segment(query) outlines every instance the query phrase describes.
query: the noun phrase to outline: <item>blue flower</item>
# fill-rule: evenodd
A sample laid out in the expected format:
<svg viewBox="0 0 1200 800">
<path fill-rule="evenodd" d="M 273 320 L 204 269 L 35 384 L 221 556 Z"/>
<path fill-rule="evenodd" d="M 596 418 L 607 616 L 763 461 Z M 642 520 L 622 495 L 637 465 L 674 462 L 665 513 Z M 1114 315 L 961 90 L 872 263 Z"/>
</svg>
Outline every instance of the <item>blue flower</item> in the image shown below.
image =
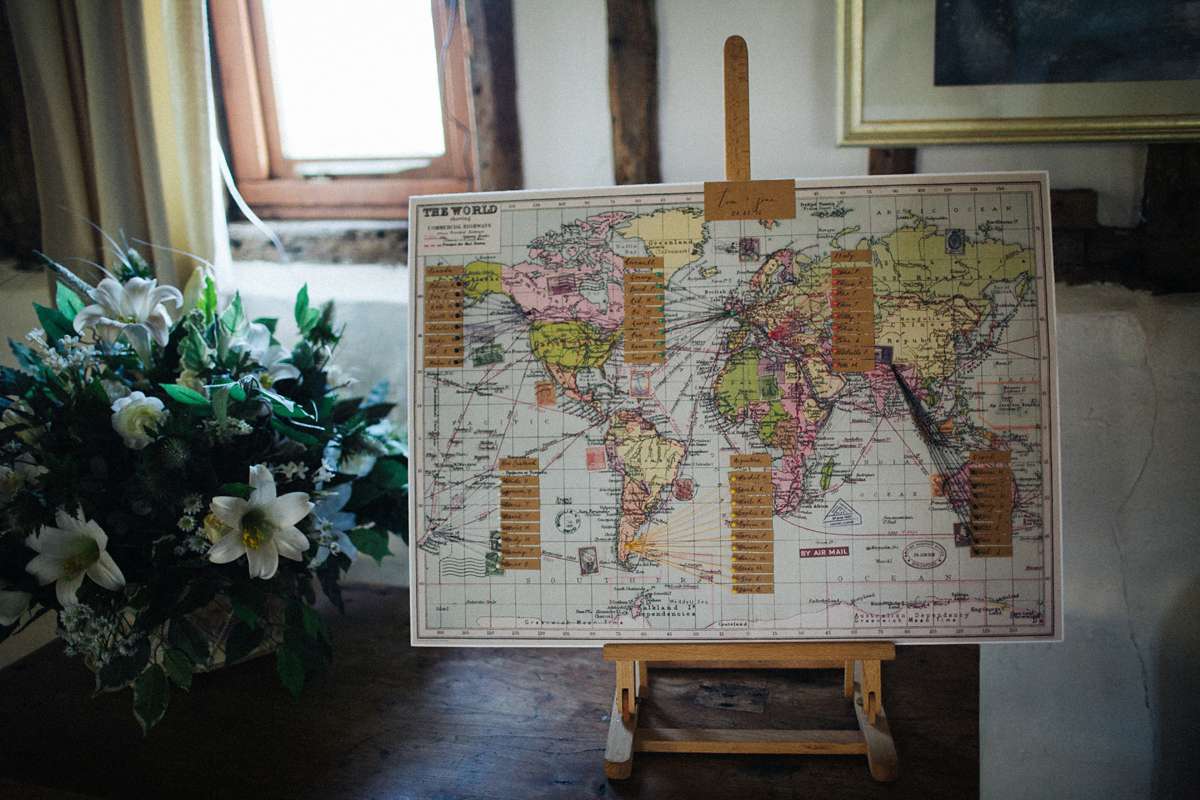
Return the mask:
<svg viewBox="0 0 1200 800">
<path fill-rule="evenodd" d="M 351 497 L 352 485 L 347 482 L 330 491 L 322 492 L 311 514 L 313 518 L 312 535 L 318 547 L 312 566 L 321 565 L 331 554 L 344 553 L 353 562 L 357 556 L 357 549 L 347 534 L 356 527 L 356 518 L 354 514 L 342 510 Z"/>
</svg>

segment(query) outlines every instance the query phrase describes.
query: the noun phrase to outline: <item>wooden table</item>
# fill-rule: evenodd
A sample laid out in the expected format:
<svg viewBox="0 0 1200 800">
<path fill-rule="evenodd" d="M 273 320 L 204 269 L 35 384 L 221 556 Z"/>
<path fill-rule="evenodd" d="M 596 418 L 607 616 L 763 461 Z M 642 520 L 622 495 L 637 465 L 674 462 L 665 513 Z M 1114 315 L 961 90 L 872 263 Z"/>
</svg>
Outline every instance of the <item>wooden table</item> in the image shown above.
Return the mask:
<svg viewBox="0 0 1200 800">
<path fill-rule="evenodd" d="M 175 688 L 165 719 L 144 738 L 132 713 L 130 692 L 92 697 L 93 677 L 78 658 L 66 658 L 56 642 L 0 672 L 0 796 L 12 800 L 58 800 L 81 795 L 92 798 L 321 798 L 688 798 L 968 798 L 978 796 L 978 648 L 973 646 L 898 647 L 896 660 L 884 664 L 884 700 L 899 755 L 900 777 L 894 784 L 875 783 L 862 756 L 735 756 L 641 753 L 628 780 L 605 781 L 604 756 L 615 669 L 594 649 L 413 648 L 409 645 L 408 596 L 405 589 L 352 585 L 345 588 L 347 615 L 323 609 L 335 637 L 335 663 L 295 700 L 280 686 L 272 656 L 195 678 L 190 694 Z M 854 713 L 842 694 L 842 671 L 724 670 L 667 670 L 657 673 L 647 719 L 674 727 L 854 728 Z"/>
</svg>

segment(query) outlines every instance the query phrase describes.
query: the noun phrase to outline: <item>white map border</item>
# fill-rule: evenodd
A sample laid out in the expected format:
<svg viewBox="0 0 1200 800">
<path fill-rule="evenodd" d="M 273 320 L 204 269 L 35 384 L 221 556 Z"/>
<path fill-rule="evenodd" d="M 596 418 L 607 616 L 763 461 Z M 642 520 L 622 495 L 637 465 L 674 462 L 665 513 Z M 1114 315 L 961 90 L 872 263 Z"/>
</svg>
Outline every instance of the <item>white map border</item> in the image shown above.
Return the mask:
<svg viewBox="0 0 1200 800">
<path fill-rule="evenodd" d="M 893 640 L 909 644 L 942 644 L 1062 640 L 1061 509 L 1058 380 L 1056 358 L 1055 305 L 1050 224 L 1049 178 L 1045 172 L 1021 173 L 979 173 L 796 180 L 797 199 L 836 199 L 840 197 L 915 191 L 943 192 L 1003 189 L 1014 183 L 1036 184 L 1033 245 L 1037 273 L 1036 288 L 1050 359 L 1042 377 L 1049 387 L 1049 404 L 1042 407 L 1042 419 L 1049 429 L 1044 436 L 1042 458 L 1050 473 L 1043 485 L 1044 535 L 1049 556 L 1045 580 L 1047 629 L 1033 636 L 1016 628 L 983 636 L 958 635 L 920 626 L 898 633 L 892 628 L 883 636 L 863 629 L 851 630 L 849 637 L 826 630 L 818 637 L 810 627 L 801 636 L 789 635 L 788 629 L 762 630 L 727 628 L 700 630 L 624 630 L 468 629 L 432 629 L 423 623 L 424 585 L 420 577 L 421 552 L 414 546 L 410 552 L 411 643 L 418 646 L 597 647 L 609 642 L 652 641 L 818 641 Z M 420 209 L 428 205 L 506 203 L 591 205 L 600 214 L 615 200 L 620 207 L 656 206 L 666 202 L 703 206 L 703 184 L 662 184 L 580 189 L 521 191 L 411 197 L 409 259 L 411 277 L 409 339 L 410 520 L 410 542 L 419 541 L 424 480 L 421 461 L 424 412 L 420 390 L 425 374 L 420 351 L 423 326 L 422 285 L 425 273 L 417 251 L 420 246 Z"/>
</svg>

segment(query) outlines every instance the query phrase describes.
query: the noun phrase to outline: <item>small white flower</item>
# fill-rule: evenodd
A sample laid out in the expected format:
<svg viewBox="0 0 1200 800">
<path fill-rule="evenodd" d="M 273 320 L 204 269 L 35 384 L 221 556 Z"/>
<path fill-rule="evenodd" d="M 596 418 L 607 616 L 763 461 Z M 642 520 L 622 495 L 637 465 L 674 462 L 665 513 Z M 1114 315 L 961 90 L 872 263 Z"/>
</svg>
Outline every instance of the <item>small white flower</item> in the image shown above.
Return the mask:
<svg viewBox="0 0 1200 800">
<path fill-rule="evenodd" d="M 303 479 L 307 473 L 307 466 L 294 462 L 289 462 L 278 467 L 278 470 L 284 478 L 290 480 L 298 477 Z"/>
<path fill-rule="evenodd" d="M 184 504 L 183 509 L 185 513 L 191 515 L 198 514 L 203 508 L 203 499 L 199 493 L 192 493 L 184 497 Z"/>
<path fill-rule="evenodd" d="M 110 555 L 106 552 L 107 535 L 95 521 L 85 519 L 81 509 L 74 518 L 61 509 L 56 512 L 57 527 L 42 526 L 40 533 L 26 537 L 26 544 L 39 553 L 26 567 L 26 571 L 36 576 L 42 586 L 55 581 L 57 598 L 65 608 L 77 604 L 76 593 L 86 575 L 102 587 L 115 591 L 125 586 L 125 577 Z"/>
<path fill-rule="evenodd" d="M 299 561 L 311 542 L 294 526 L 309 514 L 313 507 L 307 493 L 295 492 L 277 497 L 274 477 L 264 464 L 250 467 L 249 482 L 253 489 L 249 500 L 227 496 L 215 497 L 210 506 L 218 521 L 230 529 L 210 549 L 208 556 L 213 563 L 226 563 L 246 554 L 250 576 L 268 579 L 276 574 L 279 556 Z"/>
<path fill-rule="evenodd" d="M 193 517 L 185 515 L 180 518 L 177 523 L 177 527 L 184 532 L 188 532 L 193 531 L 196 527 L 196 521 Z"/>
<path fill-rule="evenodd" d="M 170 334 L 171 318 L 165 304 L 173 305 L 177 311 L 183 305 L 183 295 L 173 286 L 158 286 L 156 280 L 134 277 L 123 284 L 112 278 L 104 278 L 88 295 L 94 303 L 82 309 L 74 319 L 75 330 L 82 332 L 86 327 L 95 326 L 100 336 L 111 345 L 123 336 L 128 341 L 144 364 L 151 364 L 151 340 L 156 341 L 165 348 Z"/>
<path fill-rule="evenodd" d="M 346 482 L 330 492 L 318 493 L 319 500 L 312 512 L 314 522 L 312 526 L 319 547 L 313 562 L 314 566 L 320 565 L 332 554 L 345 553 L 353 562 L 359 553 L 347 533 L 356 527 L 356 516 L 342 510 L 352 495 L 352 485 Z"/>
<path fill-rule="evenodd" d="M 320 484 L 333 479 L 336 473 L 332 466 L 327 461 L 322 461 L 321 465 L 313 476 L 314 483 Z"/>
<path fill-rule="evenodd" d="M 117 400 L 112 405 L 112 426 L 121 436 L 128 447 L 135 450 L 142 449 L 152 442 L 156 433 L 168 414 L 162 401 L 155 397 L 148 397 L 138 390 L 128 396 Z"/>
</svg>

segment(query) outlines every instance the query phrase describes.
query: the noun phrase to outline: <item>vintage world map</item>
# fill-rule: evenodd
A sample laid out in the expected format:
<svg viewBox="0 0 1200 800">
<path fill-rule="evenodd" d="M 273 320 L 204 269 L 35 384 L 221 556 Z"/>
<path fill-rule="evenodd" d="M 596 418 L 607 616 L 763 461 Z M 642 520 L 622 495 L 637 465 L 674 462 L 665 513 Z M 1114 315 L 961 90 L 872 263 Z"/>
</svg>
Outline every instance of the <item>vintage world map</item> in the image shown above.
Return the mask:
<svg viewBox="0 0 1200 800">
<path fill-rule="evenodd" d="M 597 644 L 608 641 L 775 640 L 879 638 L 930 641 L 1060 638 L 1053 296 L 1045 175 L 994 174 L 796 182 L 794 219 L 708 220 L 701 185 L 419 197 L 411 201 L 411 557 L 414 642 L 429 644 Z"/>
</svg>

